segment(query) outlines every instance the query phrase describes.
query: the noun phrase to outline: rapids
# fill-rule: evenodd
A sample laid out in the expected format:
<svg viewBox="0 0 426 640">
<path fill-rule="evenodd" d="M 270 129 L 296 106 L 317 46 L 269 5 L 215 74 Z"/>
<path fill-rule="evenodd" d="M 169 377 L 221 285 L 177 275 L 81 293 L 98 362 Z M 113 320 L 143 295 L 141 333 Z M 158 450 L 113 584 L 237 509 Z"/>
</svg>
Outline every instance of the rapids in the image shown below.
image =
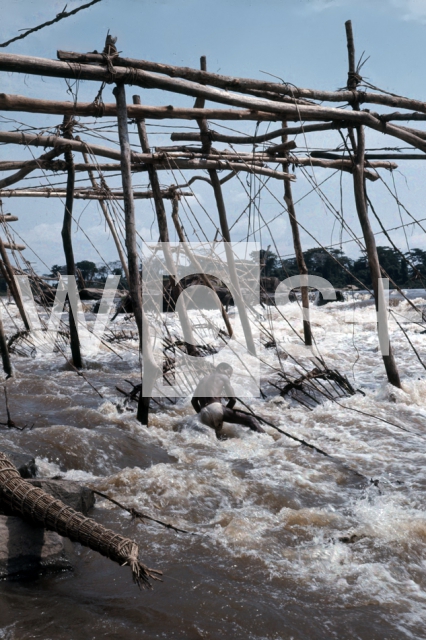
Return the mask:
<svg viewBox="0 0 426 640">
<path fill-rule="evenodd" d="M 280 367 L 275 348 L 262 351 L 261 381 L 269 397 L 245 399 L 257 413 L 289 432 L 322 448 L 343 463 L 324 457 L 265 426 L 267 434 L 257 434 L 235 425 L 227 427 L 228 440 L 218 442 L 212 430 L 198 423 L 188 398 L 166 406 L 152 405 L 149 428 L 141 426 L 114 387 L 128 388 L 123 379 L 139 380 L 136 341 L 113 342 L 114 353 L 103 346 L 96 357 L 87 357 L 84 375 L 103 397 L 66 365 L 62 354 L 44 355 L 41 351 L 12 356 L 17 377 L 7 385 L 12 418 L 19 426 L 35 424 L 33 428 L 21 431 L 0 427 L 2 448 L 35 454 L 40 476 L 61 476 L 86 483 L 118 500 L 198 535 L 177 534 L 152 523 L 132 520 L 129 514 L 99 498 L 91 517 L 137 540 L 143 562 L 164 572 L 164 583 L 155 583 L 154 590 L 139 592 L 127 570 L 75 544 L 74 571 L 0 582 L 0 640 L 69 640 L 138 638 L 292 640 L 425 638 L 426 616 L 426 373 L 396 323 L 391 319 L 391 339 L 403 383 L 403 391 L 387 386 L 376 334 L 374 306 L 359 293 L 351 299 L 314 310 L 313 329 L 319 351 L 329 366 L 345 374 L 359 392 L 336 403 L 326 400 L 311 411 L 268 386 L 272 367 Z M 304 367 L 313 368 L 313 356 L 301 353 L 299 339 L 276 310 L 258 308 L 259 320 L 272 329 L 281 350 L 281 366 L 292 375 L 302 373 L 294 358 L 305 358 Z M 398 315 L 419 355 L 426 361 L 424 327 Z M 281 308 L 300 334 L 301 314 L 296 303 Z M 3 317 L 9 336 L 18 324 L 16 307 L 11 303 Z M 409 305 L 398 297 L 391 304 L 393 313 L 408 314 Z M 409 292 L 419 305 L 425 305 L 425 291 Z M 118 316 L 116 327 L 130 329 L 130 321 Z M 350 471 L 354 469 L 379 483 L 369 483 Z M 1 402 L 0 420 L 4 421 L 5 410 Z M 408 433 L 382 420 L 407 428 Z"/>
</svg>

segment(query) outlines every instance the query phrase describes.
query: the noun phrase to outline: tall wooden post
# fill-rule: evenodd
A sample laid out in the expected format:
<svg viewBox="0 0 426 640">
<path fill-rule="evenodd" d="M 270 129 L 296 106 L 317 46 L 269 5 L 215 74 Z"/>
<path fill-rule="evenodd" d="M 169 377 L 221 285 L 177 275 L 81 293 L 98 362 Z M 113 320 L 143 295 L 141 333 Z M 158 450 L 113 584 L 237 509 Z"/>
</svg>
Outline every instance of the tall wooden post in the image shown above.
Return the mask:
<svg viewBox="0 0 426 640">
<path fill-rule="evenodd" d="M 303 254 L 296 214 L 292 193 L 291 182 L 289 179 L 284 179 L 284 199 L 287 207 L 292 234 L 297 266 L 299 271 L 300 275 L 307 275 L 308 271 Z M 306 346 L 312 346 L 312 337 L 311 326 L 309 318 L 309 295 L 307 286 L 301 286 L 303 317 L 304 340 Z M 284 173 L 289 171 L 289 162 L 282 163 Z M 285 144 L 288 140 L 288 136 L 284 133 L 281 140 Z M 282 126 L 287 128 L 287 121 L 283 121 Z"/>
<path fill-rule="evenodd" d="M 234 301 L 237 307 L 245 338 L 248 350 L 252 355 L 256 355 L 256 350 L 246 307 L 243 300 L 239 284 L 231 242 L 231 238 L 227 218 L 226 209 L 221 186 L 219 178 L 215 169 L 209 169 L 209 174 L 214 193 L 219 216 L 220 225 L 225 247 L 225 251 L 232 284 L 234 288 Z M 200 131 L 201 136 L 203 153 L 209 154 L 211 146 L 211 140 L 208 128 L 207 120 L 204 118 L 197 121 Z M 201 70 L 206 71 L 207 67 L 206 56 L 200 57 L 200 64 Z M 195 102 L 196 108 L 204 108 L 205 99 L 198 97 Z"/>
<path fill-rule="evenodd" d="M 169 245 L 169 235 L 167 217 L 161 192 L 160 185 L 156 168 L 152 165 L 148 165 L 147 168 L 152 190 L 159 230 L 160 240 L 163 244 L 163 251 L 167 268 L 169 272 L 172 283 L 178 287 L 178 295 L 183 290 L 174 276 L 176 269 Z M 199 352 L 194 343 L 192 328 L 185 306 L 181 304 L 178 310 L 181 326 L 189 355 L 197 356 Z M 141 146 L 143 153 L 150 153 L 150 148 L 144 119 L 138 119 L 136 122 Z M 141 104 L 140 96 L 136 95 L 133 98 L 133 104 Z"/>
<path fill-rule="evenodd" d="M 133 197 L 131 171 L 131 153 L 129 140 L 126 96 L 124 84 L 119 83 L 113 91 L 116 98 L 118 127 L 121 155 L 121 168 L 125 217 L 126 245 L 128 258 L 129 290 L 140 339 L 140 345 L 143 349 L 144 359 L 143 358 L 145 385 L 142 380 L 141 392 L 138 404 L 137 419 L 143 424 L 148 424 L 149 402 L 152 389 L 151 383 L 159 369 L 155 362 L 151 352 L 149 334 L 149 325 L 142 308 L 141 283 L 139 269 L 139 260 L 137 252 L 134 202 Z M 149 380 L 149 388 L 147 389 L 147 380 Z"/>
<path fill-rule="evenodd" d="M 61 233 L 66 261 L 67 273 L 68 276 L 76 276 L 76 272 L 72 242 L 72 218 L 74 194 L 75 172 L 72 151 L 67 149 L 64 155 L 67 166 L 67 179 L 66 198 L 63 225 Z M 73 363 L 76 368 L 83 368 L 79 338 L 77 328 L 77 319 L 74 315 L 71 303 L 69 305 L 69 319 L 71 350 Z M 64 116 L 63 125 L 63 137 L 71 140 L 72 116 Z M 69 291 L 68 295 L 78 295 L 78 291 L 73 292 Z"/>
<path fill-rule="evenodd" d="M 365 242 L 369 267 L 373 286 L 376 310 L 378 313 L 383 299 L 383 288 L 381 280 L 381 272 L 375 239 L 370 223 L 368 215 L 364 169 L 365 161 L 365 136 L 364 127 L 361 125 L 356 128 L 357 138 L 354 151 L 353 181 L 356 206 Z M 348 89 L 356 90 L 357 80 L 355 64 L 355 52 L 351 21 L 347 21 L 345 25 L 346 29 L 349 61 Z M 382 355 L 389 383 L 401 389 L 401 382 L 390 342 L 388 355 Z M 387 334 L 387 314 L 382 312 L 380 320 L 385 324 Z M 355 100 L 353 105 L 355 109 L 359 108 L 359 103 Z"/>
<path fill-rule="evenodd" d="M 3 366 L 4 371 L 8 379 L 12 376 L 12 369 L 8 347 L 1 315 L 0 316 L 0 350 Z"/>
</svg>

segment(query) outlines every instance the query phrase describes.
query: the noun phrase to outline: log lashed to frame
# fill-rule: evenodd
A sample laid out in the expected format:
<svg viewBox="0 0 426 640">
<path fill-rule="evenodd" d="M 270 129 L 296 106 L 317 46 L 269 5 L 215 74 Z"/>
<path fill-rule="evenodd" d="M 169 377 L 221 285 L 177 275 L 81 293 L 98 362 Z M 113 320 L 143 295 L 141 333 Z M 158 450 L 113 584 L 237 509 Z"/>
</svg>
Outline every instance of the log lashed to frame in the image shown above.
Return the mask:
<svg viewBox="0 0 426 640">
<path fill-rule="evenodd" d="M 301 277 L 306 279 L 308 275 L 308 269 L 304 258 L 297 219 L 294 204 L 290 180 L 284 180 L 284 200 L 287 208 L 292 235 L 297 265 Z M 306 346 L 313 346 L 311 324 L 309 318 L 309 297 L 308 286 L 301 286 L 304 339 Z M 286 121 L 283 121 L 283 125 L 282 146 L 288 142 L 288 137 L 285 132 Z M 288 172 L 288 162 L 283 163 L 283 171 Z"/>
<path fill-rule="evenodd" d="M 67 164 L 67 183 L 63 224 L 61 233 L 65 257 L 68 276 L 74 276 L 69 283 L 70 287 L 69 296 L 75 297 L 75 304 L 77 301 L 78 294 L 75 281 L 76 271 L 74 255 L 72 243 L 72 228 L 75 174 L 72 151 L 66 148 L 65 155 L 65 160 Z M 83 367 L 77 324 L 78 321 L 73 312 L 73 306 L 70 300 L 69 309 L 69 316 L 70 338 L 71 352 L 74 366 L 79 370 Z M 71 139 L 73 122 L 71 116 L 64 116 L 63 126 L 64 137 L 69 136 Z"/>
<path fill-rule="evenodd" d="M 365 155 L 365 134 L 363 125 L 359 125 L 356 129 L 357 133 L 356 148 L 353 149 L 354 157 L 353 177 L 355 201 L 358 215 L 363 233 L 366 248 L 367 256 L 373 287 L 376 309 L 378 313 L 381 307 L 380 299 L 384 302 L 383 295 L 382 275 L 374 236 L 369 219 L 368 214 L 364 173 Z M 351 20 L 345 23 L 347 38 L 349 64 L 348 87 L 356 81 L 355 52 Z M 389 353 L 382 356 L 389 383 L 401 389 L 401 383 L 391 345 L 389 340 Z M 386 333 L 388 337 L 386 312 L 380 313 L 380 322 L 386 324 Z"/>
<path fill-rule="evenodd" d="M 115 66 L 113 81 L 151 89 L 159 89 L 196 97 L 200 96 L 211 101 L 258 111 L 281 114 L 281 119 L 292 115 L 298 120 L 303 119 L 332 120 L 343 121 L 348 115 L 348 111 L 336 108 L 281 103 L 270 100 L 251 97 L 184 80 L 164 76 L 134 68 Z M 48 59 L 10 54 L 0 54 L 0 71 L 8 71 L 53 77 L 111 82 L 111 75 L 108 68 L 97 65 L 66 63 Z M 375 98 L 384 98 L 380 103 L 396 107 L 411 109 L 426 113 L 426 103 L 418 101 L 378 94 L 368 94 Z M 383 131 L 383 123 L 368 112 L 352 112 L 349 118 L 368 125 Z M 359 101 L 365 100 L 367 94 L 358 91 L 355 97 L 353 92 L 341 92 L 341 100 L 352 102 L 355 98 Z M 389 130 L 398 128 L 388 124 Z M 328 100 L 324 95 L 320 100 Z M 334 92 L 322 92 L 327 95 Z"/>
<path fill-rule="evenodd" d="M 170 105 L 157 107 L 145 105 L 137 106 L 131 104 L 127 106 L 129 117 L 149 118 L 155 120 L 169 119 L 188 120 L 196 120 L 205 116 L 208 120 L 239 121 L 266 121 L 277 122 L 282 120 L 283 115 L 278 113 L 265 112 L 254 109 L 221 109 L 213 108 L 205 109 L 183 108 Z M 0 93 L 0 110 L 6 111 L 81 116 L 92 116 L 98 118 L 117 115 L 116 103 L 104 103 L 101 108 L 93 102 L 89 103 L 38 99 L 12 94 Z M 286 116 L 287 120 L 300 121 L 300 114 L 305 121 L 317 120 L 322 121 L 335 120 L 331 123 L 335 129 L 346 127 L 345 115 L 350 123 L 353 119 L 353 113 L 345 110 L 340 110 L 340 118 L 333 114 L 326 118 L 324 111 L 317 112 L 314 116 L 311 112 L 303 111 L 299 112 L 293 108 Z M 382 131 L 384 126 L 391 121 L 426 121 L 426 113 L 412 112 L 407 113 L 395 112 L 387 114 L 369 113 L 373 118 L 381 123 Z M 415 136 L 426 137 L 426 132 L 402 126 L 396 127 L 402 131 L 407 130 Z M 176 140 L 192 140 L 192 138 L 176 138 Z M 237 144 L 242 136 L 235 136 Z M 292 133 L 300 133 L 300 126 L 297 131 Z M 368 117 L 364 123 L 368 126 Z M 315 127 L 324 125 L 306 125 Z M 299 106 L 299 110 L 303 110 L 303 106 Z M 233 140 L 223 140 L 228 143 Z"/>
<path fill-rule="evenodd" d="M 0 503 L 7 506 L 12 514 L 56 532 L 95 551 L 121 565 L 129 565 L 135 581 L 138 585 L 150 586 L 150 579 L 158 580 L 161 572 L 149 568 L 140 562 L 138 545 L 132 540 L 115 533 L 51 496 L 40 488 L 34 486 L 22 478 L 16 468 L 6 456 L 0 452 Z"/>
<path fill-rule="evenodd" d="M 129 143 L 129 162 L 142 163 L 142 171 L 146 164 L 156 164 L 159 168 L 168 170 L 172 168 L 183 169 L 229 169 L 268 176 L 283 180 L 284 178 L 295 179 L 294 174 L 287 174 L 254 164 L 249 165 L 243 162 L 238 162 L 238 156 L 236 156 L 237 161 L 227 159 L 223 160 L 218 156 L 213 159 L 207 159 L 197 158 L 193 160 L 173 157 L 169 158 L 164 153 L 154 154 L 138 154 L 130 151 Z M 56 136 L 39 136 L 32 134 L 9 132 L 0 132 L 0 142 L 37 146 L 52 147 L 65 149 L 65 147 L 77 152 L 89 151 L 95 155 L 121 161 L 121 155 L 119 151 L 108 147 L 90 144 L 76 140 L 69 140 Z"/>
<path fill-rule="evenodd" d="M 116 57 L 112 61 L 115 66 L 137 70 L 142 70 L 167 75 L 173 78 L 182 78 L 191 82 L 209 85 L 227 90 L 246 92 L 253 90 L 288 96 L 294 99 L 316 100 L 334 102 L 347 102 L 351 104 L 354 100 L 364 103 L 370 103 L 393 107 L 417 110 L 426 113 L 426 102 L 392 95 L 362 91 L 358 91 L 359 96 L 355 96 L 351 90 L 333 91 L 335 92 L 294 87 L 291 83 L 279 83 L 221 75 L 201 70 L 141 60 Z M 106 64 L 101 54 L 88 53 L 82 54 L 73 52 L 57 51 L 58 58 L 63 61 L 85 64 L 90 63 L 98 65 Z"/>
</svg>

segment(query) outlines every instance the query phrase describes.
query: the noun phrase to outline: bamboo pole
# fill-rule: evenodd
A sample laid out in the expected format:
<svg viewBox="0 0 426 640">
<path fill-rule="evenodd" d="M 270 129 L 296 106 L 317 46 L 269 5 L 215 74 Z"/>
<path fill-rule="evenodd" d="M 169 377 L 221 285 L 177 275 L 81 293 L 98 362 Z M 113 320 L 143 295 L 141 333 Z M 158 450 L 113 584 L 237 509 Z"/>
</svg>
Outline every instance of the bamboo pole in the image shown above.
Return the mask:
<svg viewBox="0 0 426 640">
<path fill-rule="evenodd" d="M 296 215 L 292 193 L 291 184 L 290 180 L 284 180 L 284 200 L 286 204 L 292 233 L 293 243 L 299 274 L 303 277 L 307 278 L 308 272 L 303 253 L 300 237 L 299 228 Z M 309 293 L 308 286 L 301 286 L 303 320 L 304 340 L 306 346 L 313 346 L 311 325 L 309 317 Z M 282 146 L 288 142 L 288 136 L 283 132 L 282 139 Z M 288 161 L 283 164 L 283 171 L 287 173 L 288 165 Z M 286 121 L 283 121 L 283 128 L 285 132 Z"/>
<path fill-rule="evenodd" d="M 365 134 L 363 125 L 357 127 L 356 151 L 354 148 L 354 166 L 353 173 L 355 202 L 364 238 L 374 294 L 376 311 L 379 312 L 381 305 L 380 300 L 384 302 L 381 270 L 374 236 L 369 219 L 366 196 L 366 189 L 364 176 Z M 348 85 L 356 83 L 355 52 L 351 21 L 345 22 L 347 37 L 349 64 Z M 401 389 L 401 382 L 390 342 L 389 343 L 389 354 L 382 356 L 389 383 Z M 379 320 L 385 325 L 388 336 L 387 318 L 386 313 L 382 312 Z"/>
<path fill-rule="evenodd" d="M 61 233 L 67 269 L 67 276 L 76 276 L 76 271 L 72 241 L 72 219 L 74 194 L 75 174 L 73 163 L 73 156 L 71 150 L 67 149 L 64 154 L 66 162 L 68 166 L 67 177 L 67 184 L 63 225 Z M 69 310 L 69 320 L 71 351 L 74 366 L 79 370 L 83 366 L 77 325 L 78 319 L 75 317 L 70 299 Z M 73 122 L 71 116 L 64 116 L 63 125 L 64 137 L 69 136 L 71 139 Z M 78 292 L 75 290 L 70 294 L 77 296 Z"/>
<path fill-rule="evenodd" d="M 160 238 L 165 259 L 166 266 L 169 272 L 173 287 L 177 287 L 178 295 L 182 293 L 183 289 L 175 276 L 177 272 L 169 245 L 169 236 L 167 218 L 163 200 L 161 196 L 161 191 L 158 176 L 155 167 L 151 165 L 148 169 L 148 173 L 153 194 Z M 194 338 L 190 321 L 184 304 L 178 306 L 179 319 L 182 327 L 183 335 L 189 355 L 196 356 L 200 354 L 194 343 Z M 145 124 L 145 120 L 136 120 L 137 129 L 142 150 L 146 155 L 150 150 L 149 143 Z M 140 97 L 137 95 L 133 95 L 133 104 L 140 104 Z"/>
<path fill-rule="evenodd" d="M 134 117 L 154 119 L 183 119 L 195 120 L 204 116 L 210 120 L 249 121 L 268 121 L 277 122 L 282 120 L 282 114 L 262 111 L 252 108 L 239 110 L 235 109 L 224 109 L 212 108 L 203 110 L 190 108 L 181 108 L 170 105 L 166 106 L 143 106 L 127 105 L 129 117 Z M 100 107 L 93 103 L 47 100 L 25 97 L 20 95 L 0 93 L 0 110 L 49 114 L 100 117 L 117 115 L 116 104 L 112 103 L 105 103 Z M 345 117 L 350 121 L 354 118 L 354 114 L 346 110 L 340 110 L 340 117 L 336 116 L 335 110 L 326 118 L 326 107 L 321 111 L 317 111 L 315 117 L 310 110 L 303 111 L 303 105 L 298 106 L 298 108 L 286 114 L 287 120 L 299 122 L 301 117 L 306 121 L 313 120 L 334 120 L 333 124 L 337 128 L 346 126 Z M 369 113 L 375 120 L 379 119 L 383 126 L 392 121 L 426 121 L 426 114 L 417 112 L 380 114 L 373 112 Z M 416 136 L 425 133 L 417 130 L 411 130 Z"/>
</svg>

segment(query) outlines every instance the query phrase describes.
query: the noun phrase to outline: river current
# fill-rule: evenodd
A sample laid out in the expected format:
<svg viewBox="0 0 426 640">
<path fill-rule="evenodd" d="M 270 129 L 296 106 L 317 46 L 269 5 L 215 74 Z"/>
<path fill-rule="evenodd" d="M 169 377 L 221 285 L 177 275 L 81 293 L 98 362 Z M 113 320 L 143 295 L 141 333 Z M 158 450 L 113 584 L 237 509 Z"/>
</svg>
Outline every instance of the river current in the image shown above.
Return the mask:
<svg viewBox="0 0 426 640">
<path fill-rule="evenodd" d="M 268 397 L 244 400 L 259 414 L 286 431 L 323 449 L 336 459 L 327 458 L 266 426 L 266 434 L 253 433 L 235 424 L 225 428 L 229 439 L 218 441 L 213 430 L 198 423 L 188 397 L 163 407 L 153 402 L 149 427 L 140 426 L 115 386 L 131 390 L 125 379 L 138 383 L 137 343 L 133 340 L 111 342 L 114 353 L 103 346 L 97 356 L 86 360 L 85 376 L 102 397 L 66 364 L 62 354 L 24 353 L 12 355 L 17 375 L 7 385 L 12 418 L 19 426 L 35 424 L 22 431 L 0 427 L 1 448 L 34 454 L 41 477 L 58 476 L 87 483 L 124 504 L 199 535 L 178 534 L 149 521 L 133 520 L 129 514 L 99 497 L 90 517 L 138 541 L 142 562 L 165 573 L 152 590 L 139 591 L 126 567 L 121 567 L 78 545 L 74 545 L 73 571 L 0 581 L 0 640 L 59 640 L 169 638 L 186 640 L 231 638 L 257 640 L 377 640 L 424 639 L 426 635 L 426 372 L 393 318 L 390 322 L 392 343 L 402 379 L 403 390 L 388 386 L 378 347 L 374 306 L 359 294 L 345 302 L 327 304 L 312 321 L 318 348 L 327 365 L 346 375 L 358 393 L 335 402 L 326 399 L 312 409 L 281 395 L 267 383 L 275 379 L 269 367 L 281 368 L 291 375 L 303 373 L 294 356 L 301 341 L 276 310 L 257 309 L 283 349 L 279 366 L 276 349 L 266 349 L 260 378 Z M 420 356 L 426 363 L 425 326 L 408 319 L 409 304 L 396 295 L 390 307 Z M 11 303 L 2 313 L 8 337 L 20 327 L 16 307 Z M 300 337 L 301 315 L 298 305 L 290 303 L 281 309 Z M 131 320 L 120 315 L 115 322 L 117 330 L 135 330 Z M 425 291 L 408 292 L 418 305 L 425 305 Z M 316 361 L 305 356 L 304 367 L 311 369 Z M 0 421 L 5 421 L 5 409 L 0 402 Z"/>
</svg>

